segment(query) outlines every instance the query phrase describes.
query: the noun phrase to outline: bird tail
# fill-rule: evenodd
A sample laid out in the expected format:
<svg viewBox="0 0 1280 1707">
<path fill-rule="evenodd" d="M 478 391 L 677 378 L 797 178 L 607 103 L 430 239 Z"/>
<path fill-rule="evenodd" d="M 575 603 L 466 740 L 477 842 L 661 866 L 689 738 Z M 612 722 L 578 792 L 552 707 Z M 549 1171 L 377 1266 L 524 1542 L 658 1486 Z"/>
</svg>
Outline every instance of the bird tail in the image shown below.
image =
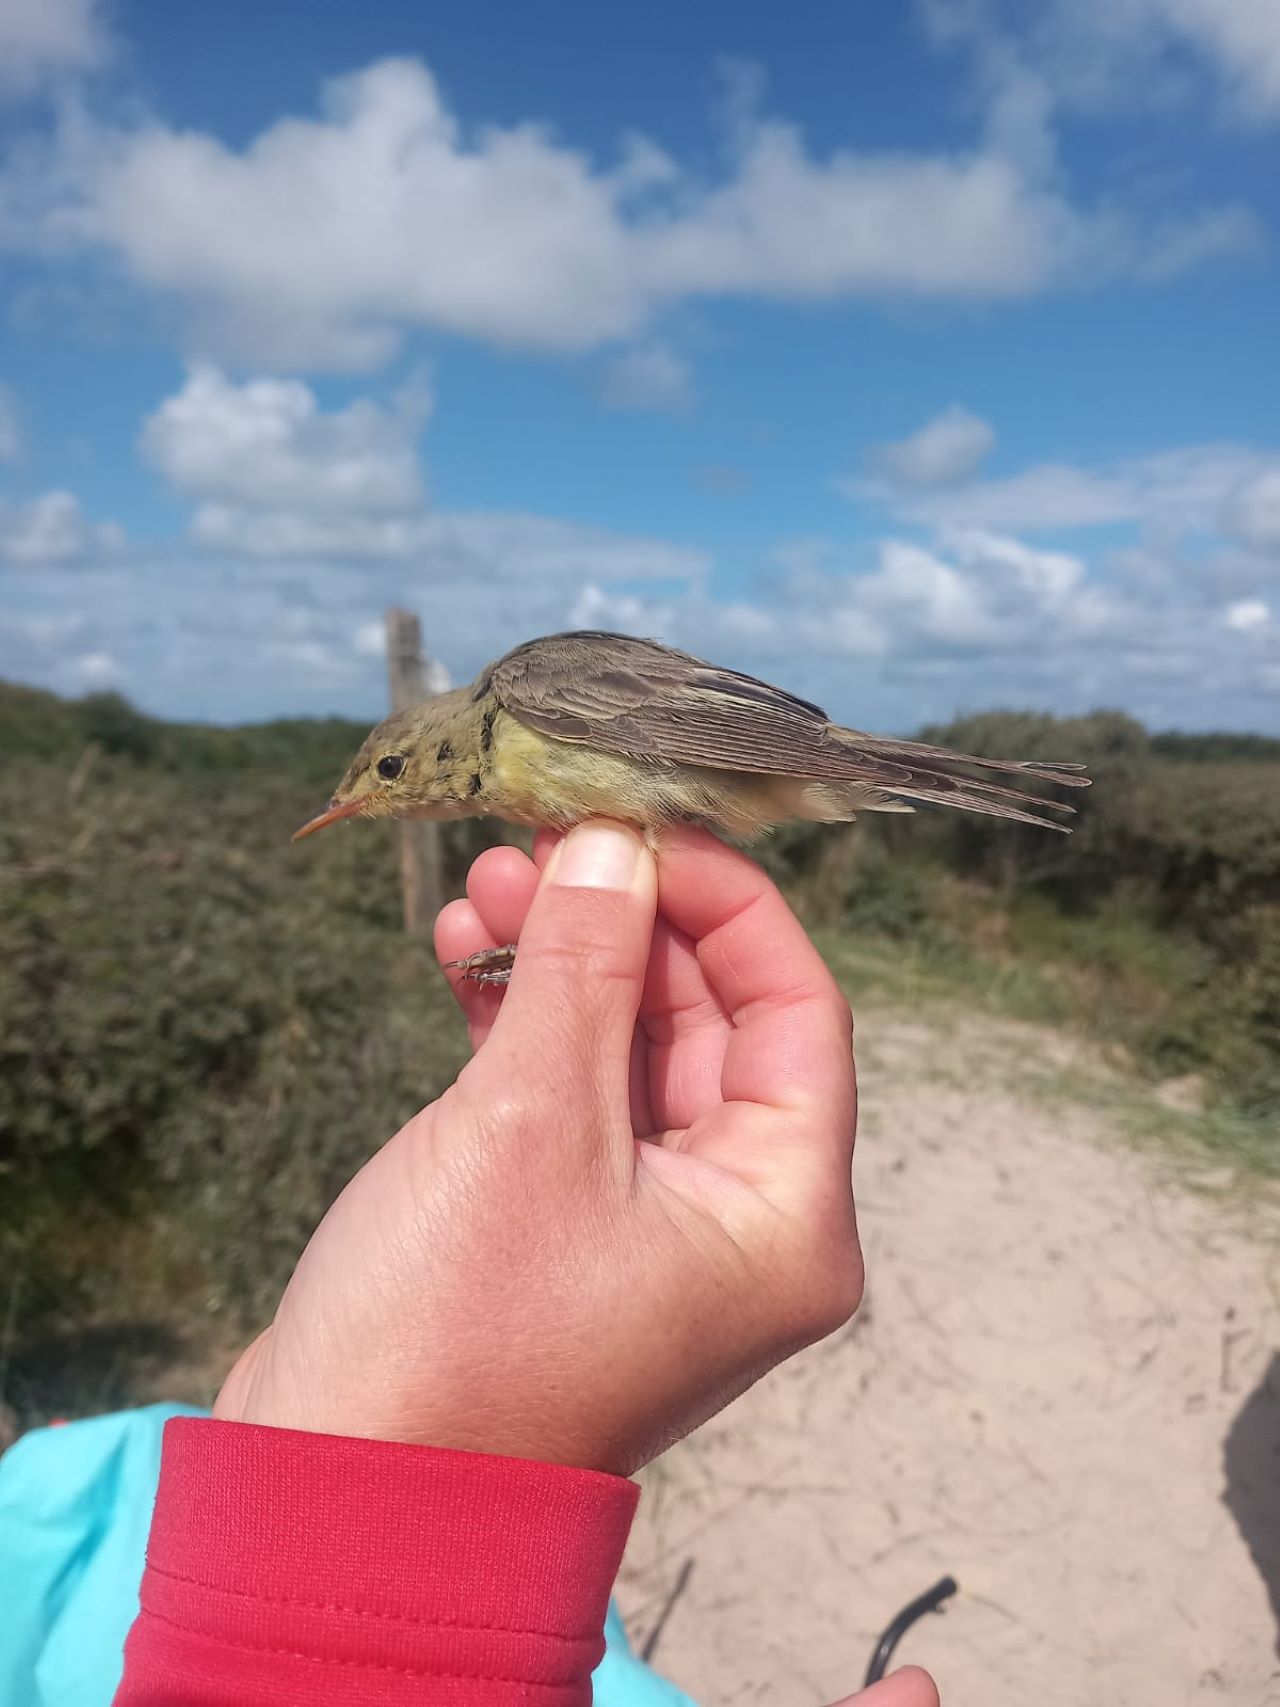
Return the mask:
<svg viewBox="0 0 1280 1707">
<path fill-rule="evenodd" d="M 965 768 L 1073 788 L 1089 787 L 1091 782 L 1082 765 L 1049 761 L 1016 761 L 984 758 L 922 743 L 865 735 L 853 730 L 833 729 L 830 733 L 847 755 L 851 806 L 855 787 L 863 791 L 855 804 L 870 810 L 914 810 L 914 803 L 946 806 L 1068 833 L 1070 827 L 1049 814 L 1072 816 L 1076 809 L 1067 803 L 963 773 Z"/>
</svg>

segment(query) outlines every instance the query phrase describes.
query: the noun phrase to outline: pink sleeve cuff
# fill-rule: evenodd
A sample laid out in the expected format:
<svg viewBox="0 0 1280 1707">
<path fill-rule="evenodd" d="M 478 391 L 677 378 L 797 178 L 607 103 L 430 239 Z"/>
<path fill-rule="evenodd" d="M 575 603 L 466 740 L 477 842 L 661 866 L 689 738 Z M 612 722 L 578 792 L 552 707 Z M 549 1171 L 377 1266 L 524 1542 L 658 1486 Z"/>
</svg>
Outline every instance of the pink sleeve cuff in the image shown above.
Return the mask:
<svg viewBox="0 0 1280 1707">
<path fill-rule="evenodd" d="M 578 1707 L 590 1703 L 590 1674 L 601 1657 L 606 1608 L 638 1497 L 634 1483 L 604 1474 L 487 1455 L 187 1418 L 168 1423 L 138 1620 L 130 1634 L 118 1707 L 176 1701 L 205 1704 L 323 1700 L 329 1703 L 542 1703 L 546 1707 Z"/>
</svg>

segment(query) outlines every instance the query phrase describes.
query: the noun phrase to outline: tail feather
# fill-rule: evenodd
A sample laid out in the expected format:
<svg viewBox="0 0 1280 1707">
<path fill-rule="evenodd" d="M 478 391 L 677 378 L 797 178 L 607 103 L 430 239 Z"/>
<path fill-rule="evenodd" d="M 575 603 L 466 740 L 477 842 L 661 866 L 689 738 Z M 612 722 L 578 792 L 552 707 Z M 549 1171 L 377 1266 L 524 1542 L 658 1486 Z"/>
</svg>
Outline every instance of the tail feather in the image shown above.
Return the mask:
<svg viewBox="0 0 1280 1707">
<path fill-rule="evenodd" d="M 862 776 L 894 798 L 952 807 L 1069 833 L 1069 828 L 1049 814 L 1073 816 L 1076 809 L 1065 802 L 940 768 L 939 765 L 964 767 L 1075 788 L 1091 786 L 1083 765 L 1052 761 L 1016 761 L 984 758 L 925 744 L 864 735 L 850 730 L 839 730 L 838 738 Z"/>
<path fill-rule="evenodd" d="M 951 792 L 930 788 L 911 789 L 899 788 L 895 793 L 909 799 L 935 806 L 946 806 L 1048 829 L 1064 834 L 1071 834 L 1071 826 L 1034 812 L 958 788 Z M 1027 795 L 1019 797 L 1028 803 L 1072 813 L 1075 809 Z"/>
<path fill-rule="evenodd" d="M 857 731 L 840 729 L 831 731 L 846 742 L 869 754 L 903 762 L 915 759 L 971 766 L 988 771 L 1016 774 L 1069 787 L 1087 787 L 1092 785 L 1084 764 L 1049 760 L 1021 761 L 998 759 L 963 753 L 932 745 L 888 737 L 865 735 Z"/>
</svg>

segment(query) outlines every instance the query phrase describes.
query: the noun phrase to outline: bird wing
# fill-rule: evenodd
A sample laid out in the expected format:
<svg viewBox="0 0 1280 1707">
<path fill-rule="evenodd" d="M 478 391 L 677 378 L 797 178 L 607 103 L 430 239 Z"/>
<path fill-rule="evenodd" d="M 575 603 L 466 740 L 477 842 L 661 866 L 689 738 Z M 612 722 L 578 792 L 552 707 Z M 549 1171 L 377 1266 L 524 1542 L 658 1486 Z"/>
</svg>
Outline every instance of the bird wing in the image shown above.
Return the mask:
<svg viewBox="0 0 1280 1707">
<path fill-rule="evenodd" d="M 477 682 L 477 698 L 491 689 L 506 710 L 530 727 L 565 741 L 585 742 L 636 758 L 783 774 L 810 774 L 805 766 L 820 759 L 822 738 L 830 723 L 821 708 L 753 678 L 704 663 L 691 655 L 651 641 L 593 631 L 549 636 L 517 648 L 490 668 Z"/>
<path fill-rule="evenodd" d="M 549 736 L 656 763 L 676 763 L 763 774 L 859 784 L 906 799 L 932 801 L 1061 829 L 1039 814 L 1046 808 L 1069 813 L 1070 806 L 949 771 L 950 765 L 962 765 L 1076 786 L 1088 785 L 1076 767 L 986 759 L 885 737 L 868 736 L 834 725 L 820 707 L 752 677 L 714 665 L 653 641 L 592 630 L 543 637 L 515 649 L 483 672 L 473 689 L 477 700 L 492 692 L 502 707 L 527 726 Z"/>
</svg>

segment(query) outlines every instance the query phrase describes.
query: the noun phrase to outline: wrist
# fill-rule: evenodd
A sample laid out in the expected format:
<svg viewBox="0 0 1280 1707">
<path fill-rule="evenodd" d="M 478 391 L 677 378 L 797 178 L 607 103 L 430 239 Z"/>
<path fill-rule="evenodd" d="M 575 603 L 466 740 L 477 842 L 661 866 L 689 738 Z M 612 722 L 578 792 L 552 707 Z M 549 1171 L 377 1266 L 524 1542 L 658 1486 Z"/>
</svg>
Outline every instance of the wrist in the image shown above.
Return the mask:
<svg viewBox="0 0 1280 1707">
<path fill-rule="evenodd" d="M 359 1384 L 311 1375 L 304 1382 L 294 1379 L 275 1354 L 274 1329 L 268 1329 L 246 1349 L 227 1377 L 212 1407 L 217 1421 L 282 1430 L 508 1458 L 626 1477 L 635 1467 L 635 1459 L 589 1427 L 582 1405 L 569 1418 L 548 1413 L 543 1392 L 535 1402 L 519 1408 L 515 1382 L 504 1379 L 504 1391 L 479 1392 L 477 1383 L 467 1383 L 453 1404 L 442 1394 L 430 1396 L 418 1389 L 408 1396 L 369 1378 L 368 1370 Z"/>
</svg>

